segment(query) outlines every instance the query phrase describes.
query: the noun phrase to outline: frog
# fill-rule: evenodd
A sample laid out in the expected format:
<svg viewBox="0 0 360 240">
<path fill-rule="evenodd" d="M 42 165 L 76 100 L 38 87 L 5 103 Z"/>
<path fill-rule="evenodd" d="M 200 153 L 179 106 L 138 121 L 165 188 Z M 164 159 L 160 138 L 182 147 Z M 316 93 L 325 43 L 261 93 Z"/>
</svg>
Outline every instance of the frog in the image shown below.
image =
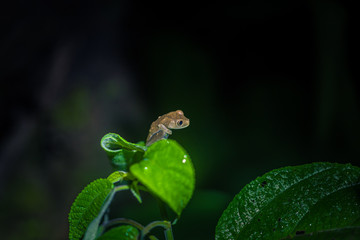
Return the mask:
<svg viewBox="0 0 360 240">
<path fill-rule="evenodd" d="M 160 116 L 151 124 L 146 142 L 146 146 L 149 146 L 154 143 L 162 139 L 167 139 L 172 133 L 171 129 L 182 129 L 188 127 L 190 124 L 190 119 L 186 118 L 182 110 L 176 110 Z"/>
</svg>

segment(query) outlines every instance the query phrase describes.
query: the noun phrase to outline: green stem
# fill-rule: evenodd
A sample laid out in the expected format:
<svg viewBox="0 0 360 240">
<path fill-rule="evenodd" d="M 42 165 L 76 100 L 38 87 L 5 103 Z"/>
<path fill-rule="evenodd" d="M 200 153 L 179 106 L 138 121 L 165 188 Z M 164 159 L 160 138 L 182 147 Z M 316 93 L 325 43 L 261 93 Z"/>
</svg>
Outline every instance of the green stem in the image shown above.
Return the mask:
<svg viewBox="0 0 360 240">
<path fill-rule="evenodd" d="M 126 190 L 130 189 L 131 188 L 127 185 L 119 185 L 121 186 L 116 186 L 115 188 L 115 192 Z"/>
<path fill-rule="evenodd" d="M 128 185 L 120 185 L 115 187 L 115 192 L 122 191 L 122 190 L 126 190 L 130 189 L 130 186 Z M 145 186 L 139 185 L 138 188 L 140 190 L 147 192 L 149 191 Z"/>
<path fill-rule="evenodd" d="M 166 240 L 174 240 L 172 232 L 171 224 L 169 228 L 165 230 L 165 236 Z"/>
<path fill-rule="evenodd" d="M 142 235 L 141 233 L 142 238 L 148 234 L 152 228 L 159 226 L 165 228 L 165 232 L 164 230 L 166 240 L 172 240 L 174 239 L 172 234 L 171 223 L 172 222 L 166 221 L 156 221 L 151 223 L 145 227 L 139 223 L 133 220 L 124 218 L 116 218 L 118 219 L 113 219 L 105 222 L 104 226 L 104 230 L 118 224 L 126 224 L 134 226 L 142 232 Z M 156 197 L 157 200 L 159 205 L 161 214 L 164 219 L 168 219 L 168 217 L 166 209 L 164 204 L 161 200 Z M 117 192 L 130 189 L 130 185 L 121 185 L 115 187 L 114 191 Z M 149 192 L 149 190 L 144 186 L 140 185 L 139 184 L 138 189 L 144 191 Z M 155 236 L 151 235 L 147 237 L 151 240 L 159 240 Z"/>
<path fill-rule="evenodd" d="M 125 224 L 130 225 L 135 227 L 141 231 L 144 229 L 144 226 L 137 222 L 131 219 L 123 218 L 115 218 L 117 219 L 113 219 L 106 222 L 107 223 L 103 225 L 104 229 L 103 231 L 116 225 L 123 224 Z M 152 235 L 148 237 L 151 240 L 157 240 L 159 239 Z"/>
<path fill-rule="evenodd" d="M 174 240 L 171 227 L 171 222 L 167 221 L 154 221 L 146 226 L 142 231 L 142 240 L 151 230 L 152 229 L 156 227 L 162 227 L 166 230 L 164 231 L 166 240 Z"/>
<path fill-rule="evenodd" d="M 117 218 L 115 219 L 110 220 L 104 225 L 104 229 L 106 229 L 111 227 L 115 225 L 122 224 L 126 224 L 131 225 L 135 227 L 141 231 L 144 229 L 144 226 L 137 222 L 131 219 L 123 218 Z"/>
</svg>

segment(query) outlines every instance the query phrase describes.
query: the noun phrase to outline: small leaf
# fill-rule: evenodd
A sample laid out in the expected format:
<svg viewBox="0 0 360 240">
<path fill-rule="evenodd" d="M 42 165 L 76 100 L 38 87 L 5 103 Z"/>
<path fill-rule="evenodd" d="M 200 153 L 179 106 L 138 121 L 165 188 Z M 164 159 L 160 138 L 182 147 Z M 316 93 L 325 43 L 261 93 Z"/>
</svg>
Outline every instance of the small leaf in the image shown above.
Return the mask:
<svg viewBox="0 0 360 240">
<path fill-rule="evenodd" d="M 116 154 L 112 156 L 108 154 L 108 156 L 111 162 L 112 167 L 116 170 L 123 171 L 129 171 L 129 166 L 130 166 L 134 163 L 138 162 L 142 159 L 143 155 L 143 152 L 140 152 L 133 150 L 120 149 L 117 154 Z"/>
<path fill-rule="evenodd" d="M 117 153 L 113 155 L 109 154 L 108 153 L 108 157 L 114 170 L 124 171 L 128 171 L 128 167 L 129 165 L 127 159 L 130 159 L 124 155 L 127 151 L 130 154 L 134 154 L 134 152 L 133 151 L 129 151 L 124 149 L 120 149 Z"/>
<path fill-rule="evenodd" d="M 142 200 L 138 186 L 138 181 L 133 181 L 130 186 L 130 190 L 133 195 L 138 201 L 140 203 L 142 203 Z"/>
<path fill-rule="evenodd" d="M 195 172 L 190 158 L 183 148 L 175 141 L 171 140 L 161 140 L 149 146 L 144 155 L 144 160 L 130 166 L 130 172 L 144 185 L 154 194 L 158 196 L 162 200 L 179 216 L 189 201 L 193 193 L 195 184 Z"/>
<path fill-rule="evenodd" d="M 137 144 L 131 143 L 127 141 L 121 137 L 117 134 L 113 133 L 107 133 L 101 140 L 101 146 L 108 154 L 112 154 L 117 153 L 122 149 L 140 151 L 138 152 L 143 152 L 147 149 L 141 143 Z"/>
<path fill-rule="evenodd" d="M 80 194 L 77 197 L 72 205 L 69 215 L 69 238 L 72 240 L 76 240 L 81 238 L 85 232 L 88 226 L 99 213 L 103 204 L 105 200 L 111 192 L 113 188 L 113 184 L 109 180 L 105 179 L 97 179 L 84 188 Z"/>
<path fill-rule="evenodd" d="M 119 227 L 113 228 L 105 233 L 96 240 L 120 240 L 118 239 L 125 240 L 137 240 L 139 236 L 139 231 L 134 227 L 130 225 L 124 225 Z"/>
<path fill-rule="evenodd" d="M 230 239 L 234 240 L 243 239 L 281 239 L 306 234 L 316 234 L 328 230 L 341 231 L 351 226 L 360 226 L 359 218 L 360 214 L 360 168 L 354 166 L 334 163 L 314 163 L 293 167 L 287 167 L 271 171 L 247 185 L 235 197 L 223 213 L 217 225 L 215 239 Z"/>
<path fill-rule="evenodd" d="M 114 172 L 107 177 L 108 180 L 113 183 L 120 182 L 124 179 L 125 176 L 126 178 L 127 173 L 122 171 L 116 171 Z"/>
<path fill-rule="evenodd" d="M 125 171 L 129 171 L 129 167 L 134 163 L 138 162 L 142 159 L 144 152 L 146 149 L 144 142 L 139 142 L 136 144 L 128 142 L 117 134 L 113 133 L 109 133 L 104 136 L 101 140 L 101 146 L 106 152 L 111 162 L 111 164 L 115 170 Z"/>
</svg>

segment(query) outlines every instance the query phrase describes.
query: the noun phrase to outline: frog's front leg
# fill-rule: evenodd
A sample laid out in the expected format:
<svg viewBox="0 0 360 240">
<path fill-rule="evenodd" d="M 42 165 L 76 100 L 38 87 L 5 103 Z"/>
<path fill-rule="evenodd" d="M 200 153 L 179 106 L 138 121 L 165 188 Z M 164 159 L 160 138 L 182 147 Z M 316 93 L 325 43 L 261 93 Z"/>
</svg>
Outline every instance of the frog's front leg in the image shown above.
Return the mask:
<svg viewBox="0 0 360 240">
<path fill-rule="evenodd" d="M 165 126 L 166 125 L 160 124 L 158 126 L 160 130 L 161 130 L 170 135 L 172 134 L 172 131 Z"/>
</svg>

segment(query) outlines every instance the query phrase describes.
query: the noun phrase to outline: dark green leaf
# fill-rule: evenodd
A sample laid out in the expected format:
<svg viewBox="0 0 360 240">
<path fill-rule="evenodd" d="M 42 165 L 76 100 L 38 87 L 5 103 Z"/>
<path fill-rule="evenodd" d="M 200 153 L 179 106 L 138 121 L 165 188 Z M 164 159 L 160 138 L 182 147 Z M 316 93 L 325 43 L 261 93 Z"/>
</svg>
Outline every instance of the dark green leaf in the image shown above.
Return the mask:
<svg viewBox="0 0 360 240">
<path fill-rule="evenodd" d="M 108 155 L 109 159 L 114 170 L 124 171 L 128 171 L 128 163 L 127 159 L 130 159 L 127 157 L 125 157 L 125 153 L 127 155 L 134 155 L 135 153 L 136 152 L 126 150 L 124 149 L 120 149 L 117 154 L 113 155 Z M 129 158 L 132 159 L 132 156 Z"/>
<path fill-rule="evenodd" d="M 113 228 L 98 238 L 96 239 L 99 240 L 137 240 L 139 235 L 139 231 L 134 227 L 130 225 L 126 225 L 114 228 Z"/>
<path fill-rule="evenodd" d="M 108 155 L 111 162 L 112 167 L 116 170 L 125 171 L 129 171 L 129 166 L 130 166 L 134 163 L 138 162 L 142 159 L 143 155 L 143 152 L 140 152 L 132 150 L 120 149 L 118 153 L 113 156 Z"/>
<path fill-rule="evenodd" d="M 97 179 L 84 188 L 80 194 L 76 198 L 71 208 L 69 215 L 69 238 L 72 240 L 80 239 L 85 232 L 88 226 L 99 213 L 105 200 L 111 192 L 114 186 L 109 180 L 105 179 Z"/>
<path fill-rule="evenodd" d="M 350 226 L 359 226 L 360 208 L 360 168 L 354 166 L 332 163 L 314 163 L 300 166 L 281 168 L 268 173 L 245 186 L 229 205 L 222 215 L 216 228 L 216 239 L 280 239 L 301 234 L 314 233 L 331 229 L 339 231 Z"/>
<path fill-rule="evenodd" d="M 134 164 L 130 167 L 130 172 L 144 185 L 154 194 L 158 196 L 162 200 L 176 213 L 180 215 L 182 211 L 189 201 L 194 190 L 195 182 L 195 172 L 190 158 L 183 148 L 175 141 L 171 140 L 161 140 L 149 146 L 144 155 L 144 160 L 138 163 Z"/>
</svg>

